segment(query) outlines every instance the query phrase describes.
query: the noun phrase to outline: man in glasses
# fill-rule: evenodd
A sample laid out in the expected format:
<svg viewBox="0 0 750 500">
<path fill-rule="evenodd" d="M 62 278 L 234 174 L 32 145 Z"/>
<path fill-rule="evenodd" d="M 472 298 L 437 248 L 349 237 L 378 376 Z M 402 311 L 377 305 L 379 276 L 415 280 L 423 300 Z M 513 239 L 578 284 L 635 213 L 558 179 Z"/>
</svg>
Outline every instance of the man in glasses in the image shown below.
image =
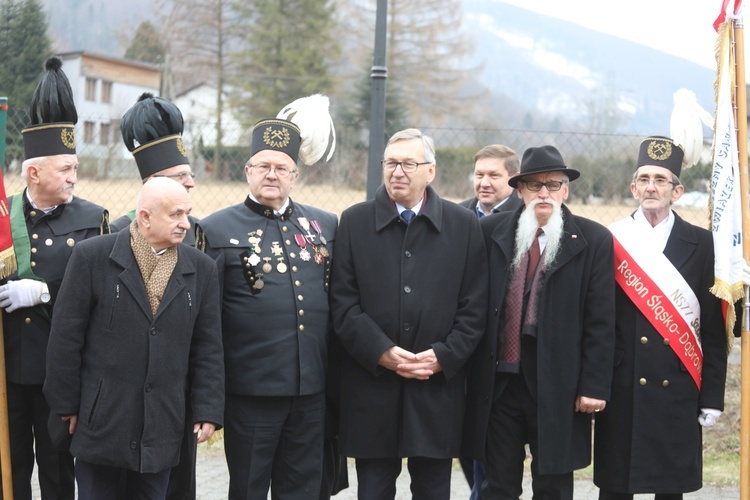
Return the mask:
<svg viewBox="0 0 750 500">
<path fill-rule="evenodd" d="M 343 212 L 336 243 L 331 293 L 331 309 L 335 333 L 345 349 L 341 373 L 341 453 L 356 460 L 359 500 L 393 500 L 403 458 L 407 456 L 413 499 L 448 500 L 450 496 L 451 463 L 459 453 L 465 405 L 465 390 L 468 360 L 484 332 L 487 292 L 486 258 L 477 216 L 456 204 L 442 200 L 429 185 L 436 176 L 435 152 L 432 139 L 413 128 L 396 133 L 387 143 L 382 162 L 384 185 L 379 188 L 374 199 L 354 206 Z"/>
<path fill-rule="evenodd" d="M 153 177 L 167 177 L 179 182 L 189 192 L 194 186 L 195 175 L 191 169 L 182 137 L 184 122 L 180 109 L 169 100 L 145 92 L 134 105 L 126 112 L 121 121 L 120 127 L 124 143 L 135 159 L 143 183 Z M 117 232 L 129 226 L 135 217 L 135 209 L 111 223 L 111 232 Z M 183 243 L 189 245 L 195 245 L 195 234 L 194 229 L 197 218 L 189 216 L 190 230 L 186 233 Z"/>
<path fill-rule="evenodd" d="M 591 459 L 591 420 L 594 413 L 603 410 L 609 397 L 614 353 L 614 278 L 612 237 L 606 228 L 592 221 L 572 214 L 564 203 L 568 196 L 569 182 L 579 177 L 579 172 L 566 166 L 558 150 L 552 146 L 527 148 L 523 156 L 520 173 L 508 180 L 525 204 L 519 209 L 483 219 L 482 226 L 488 251 L 490 280 L 488 325 L 485 336 L 475 355 L 468 387 L 470 402 L 465 435 L 466 454 L 486 463 L 486 478 L 481 491 L 482 498 L 519 498 L 521 494 L 526 443 L 533 457 L 531 468 L 535 498 L 573 499 L 573 471 L 588 465 Z"/>
<path fill-rule="evenodd" d="M 226 373 L 225 452 L 230 476 L 228 499 L 267 499 L 269 486 L 275 499 L 317 499 L 320 492 L 323 468 L 326 369 L 330 330 L 328 292 L 333 244 L 338 219 L 334 214 L 292 201 L 290 194 L 299 176 L 297 165 L 298 156 L 307 165 L 313 165 L 326 152 L 326 142 L 314 146 L 316 140 L 329 141 L 333 132 L 326 99 L 325 107 L 316 110 L 299 102 L 293 118 L 306 126 L 302 128 L 289 120 L 278 118 L 260 120 L 253 128 L 250 157 L 244 168 L 250 193 L 242 203 L 221 210 L 200 221 L 196 230 L 197 246 L 217 261 L 223 297 L 222 320 Z"/>
<path fill-rule="evenodd" d="M 720 302 L 708 289 L 714 284 L 714 256 L 712 236 L 709 231 L 685 222 L 670 208 L 685 192 L 680 177 L 684 154 L 682 148 L 668 137 L 647 137 L 640 145 L 637 168 L 630 189 L 639 206 L 633 214 L 610 226 L 615 239 L 616 309 L 616 353 L 611 400 L 606 410 L 597 416 L 595 432 L 594 482 L 599 486 L 601 500 L 627 500 L 639 493 L 654 493 L 657 500 L 680 500 L 684 494 L 702 487 L 702 428 L 714 425 L 723 410 L 727 362 L 725 337 Z"/>
</svg>

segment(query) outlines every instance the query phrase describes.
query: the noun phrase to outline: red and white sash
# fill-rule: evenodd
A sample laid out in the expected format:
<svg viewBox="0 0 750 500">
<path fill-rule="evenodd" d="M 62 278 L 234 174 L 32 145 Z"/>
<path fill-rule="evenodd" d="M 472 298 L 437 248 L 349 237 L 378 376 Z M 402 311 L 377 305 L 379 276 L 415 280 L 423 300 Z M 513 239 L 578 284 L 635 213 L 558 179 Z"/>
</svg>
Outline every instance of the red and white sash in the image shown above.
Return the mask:
<svg viewBox="0 0 750 500">
<path fill-rule="evenodd" d="M 614 237 L 615 271 L 617 283 L 640 311 L 663 338 L 668 340 L 670 346 L 691 375 L 700 391 L 703 356 L 699 336 L 700 328 L 700 305 L 694 292 L 673 264 L 660 252 L 645 252 L 641 249 L 642 237 L 638 233 L 636 223 L 631 216 L 608 226 Z"/>
</svg>

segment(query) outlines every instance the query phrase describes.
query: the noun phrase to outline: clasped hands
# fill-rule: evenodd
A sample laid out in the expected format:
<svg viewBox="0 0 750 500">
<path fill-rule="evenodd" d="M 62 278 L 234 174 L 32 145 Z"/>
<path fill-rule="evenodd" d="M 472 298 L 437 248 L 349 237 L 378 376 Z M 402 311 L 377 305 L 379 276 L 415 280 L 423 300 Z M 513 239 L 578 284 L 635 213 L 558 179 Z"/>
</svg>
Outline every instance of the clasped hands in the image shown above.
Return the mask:
<svg viewBox="0 0 750 500">
<path fill-rule="evenodd" d="M 429 379 L 432 375 L 441 371 L 442 369 L 433 349 L 429 349 L 419 353 L 413 353 L 398 346 L 394 346 L 385 351 L 381 356 L 378 363 L 385 368 L 392 371 L 405 378 L 424 380 Z"/>
</svg>

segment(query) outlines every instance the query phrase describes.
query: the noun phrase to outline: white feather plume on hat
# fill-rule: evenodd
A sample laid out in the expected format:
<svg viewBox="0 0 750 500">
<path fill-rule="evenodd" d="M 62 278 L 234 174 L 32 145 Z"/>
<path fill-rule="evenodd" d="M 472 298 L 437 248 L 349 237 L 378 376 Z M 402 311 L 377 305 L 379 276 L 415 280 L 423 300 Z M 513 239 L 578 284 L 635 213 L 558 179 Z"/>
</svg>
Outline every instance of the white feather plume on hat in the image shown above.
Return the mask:
<svg viewBox="0 0 750 500">
<path fill-rule="evenodd" d="M 684 151 L 683 168 L 689 168 L 695 165 L 700 159 L 703 148 L 703 125 L 713 128 L 713 119 L 710 113 L 700 106 L 693 91 L 683 88 L 674 92 L 674 106 L 670 120 L 670 135 L 674 142 L 682 147 Z"/>
<path fill-rule="evenodd" d="M 293 122 L 299 127 L 301 140 L 299 155 L 300 159 L 307 165 L 312 165 L 319 160 L 328 152 L 325 161 L 329 161 L 334 152 L 336 143 L 335 128 L 329 112 L 329 98 L 318 93 L 310 96 L 298 99 L 287 105 L 278 113 L 276 118 L 280 118 Z"/>
</svg>

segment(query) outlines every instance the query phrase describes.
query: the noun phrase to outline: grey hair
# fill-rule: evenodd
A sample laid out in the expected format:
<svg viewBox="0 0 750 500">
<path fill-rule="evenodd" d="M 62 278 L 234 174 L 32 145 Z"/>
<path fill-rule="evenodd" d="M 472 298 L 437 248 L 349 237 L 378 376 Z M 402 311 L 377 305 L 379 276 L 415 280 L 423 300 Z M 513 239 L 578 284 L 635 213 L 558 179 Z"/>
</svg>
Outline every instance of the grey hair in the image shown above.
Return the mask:
<svg viewBox="0 0 750 500">
<path fill-rule="evenodd" d="M 682 183 L 678 176 L 671 172 L 672 176 L 673 189 L 678 186 L 682 186 Z M 637 168 L 632 177 L 632 181 L 630 181 L 634 184 L 637 177 L 638 172 Z"/>
<path fill-rule="evenodd" d="M 24 181 L 28 181 L 28 168 L 33 165 L 42 166 L 46 161 L 47 157 L 46 156 L 42 157 L 31 158 L 27 159 L 22 162 L 21 176 Z"/>
<path fill-rule="evenodd" d="M 415 128 L 410 128 L 395 133 L 388 141 L 385 148 L 398 141 L 404 140 L 421 139 L 423 145 L 425 162 L 435 163 L 435 150 L 432 138 L 424 134 L 419 130 Z"/>
</svg>

